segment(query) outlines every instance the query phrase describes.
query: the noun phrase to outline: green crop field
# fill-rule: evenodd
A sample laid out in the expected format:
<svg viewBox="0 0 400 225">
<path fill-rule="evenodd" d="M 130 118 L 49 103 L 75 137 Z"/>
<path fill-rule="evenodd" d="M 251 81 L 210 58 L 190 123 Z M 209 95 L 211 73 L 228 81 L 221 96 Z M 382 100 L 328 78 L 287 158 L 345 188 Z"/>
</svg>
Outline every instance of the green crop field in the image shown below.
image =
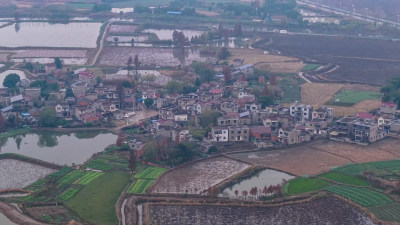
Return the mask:
<svg viewBox="0 0 400 225">
<path fill-rule="evenodd" d="M 328 182 L 320 179 L 314 178 L 297 178 L 295 179 L 289 180 L 289 181 L 285 186 L 284 188 L 285 194 L 290 195 L 299 194 L 314 191 L 316 191 L 328 186 L 332 184 Z"/>
<path fill-rule="evenodd" d="M 66 183 L 71 184 L 75 182 L 77 180 L 84 176 L 87 172 L 82 170 L 75 170 L 62 177 L 59 181 L 58 179 L 58 183 L 62 184 Z"/>
<path fill-rule="evenodd" d="M 333 99 L 328 102 L 328 104 L 334 105 L 345 106 L 351 106 L 359 102 L 366 100 L 373 100 L 380 99 L 381 95 L 380 93 L 376 92 L 365 91 L 351 90 L 342 90 L 337 94 L 335 95 Z"/>
<path fill-rule="evenodd" d="M 280 81 L 279 80 L 278 86 L 282 88 L 284 92 L 284 95 L 281 101 L 284 102 L 290 102 L 297 101 L 301 101 L 301 89 L 300 85 L 304 83 L 304 81 L 302 80 L 298 80 L 297 77 L 285 77 L 285 78 Z"/>
<path fill-rule="evenodd" d="M 369 186 L 370 184 L 369 182 L 364 179 L 357 177 L 345 174 L 334 172 L 327 172 L 329 173 L 325 173 L 318 176 L 320 177 L 329 180 L 344 184 L 354 185 L 359 186 Z"/>
<path fill-rule="evenodd" d="M 390 203 L 393 203 L 393 200 L 384 194 L 376 191 L 370 190 L 366 188 L 361 188 L 339 185 L 335 185 L 337 186 L 332 186 L 324 188 L 324 190 L 337 194 L 358 204 L 365 207 L 369 207 L 382 205 Z"/>
<path fill-rule="evenodd" d="M 90 161 L 86 164 L 84 165 L 85 167 L 99 170 L 108 171 L 124 171 L 124 172 L 128 171 L 128 159 L 122 157 L 117 154 L 104 154 Z"/>
<path fill-rule="evenodd" d="M 394 222 L 400 222 L 400 203 L 396 203 L 392 204 L 374 207 L 369 208 L 370 211 L 374 214 L 380 219 L 382 220 Z"/>
<path fill-rule="evenodd" d="M 138 194 L 146 194 L 146 192 L 147 188 L 151 186 L 154 181 L 155 180 L 147 179 L 139 179 L 137 180 L 131 184 L 127 191 L 127 193 Z"/>
<path fill-rule="evenodd" d="M 399 180 L 400 178 L 400 160 L 394 160 L 390 161 L 383 161 L 375 162 L 360 164 L 352 164 L 347 166 L 335 168 L 334 171 L 351 175 L 361 175 L 365 172 L 371 172 L 375 174 L 376 176 L 389 180 Z"/>
<path fill-rule="evenodd" d="M 137 179 L 156 179 L 167 170 L 166 168 L 158 167 L 147 167 L 146 169 L 136 174 L 135 174 L 134 178 Z"/>
<path fill-rule="evenodd" d="M 304 66 L 301 70 L 301 71 L 306 72 L 315 70 L 321 66 L 320 64 L 308 64 Z"/>
<path fill-rule="evenodd" d="M 103 175 L 103 174 L 104 173 L 91 171 L 89 172 L 83 176 L 79 182 L 78 183 L 78 184 L 85 185 L 89 184 L 90 183 L 97 178 Z"/>
<path fill-rule="evenodd" d="M 68 189 L 61 194 L 56 197 L 59 199 L 65 201 L 72 199 L 79 191 L 78 189 L 74 188 L 70 188 Z"/>
<path fill-rule="evenodd" d="M 89 222 L 93 224 L 112 225 L 118 224 L 118 220 L 115 209 L 115 205 L 124 188 L 129 184 L 129 174 L 121 172 L 112 172 L 103 175 L 86 186 L 73 198 L 65 203 L 68 207 L 78 214 L 84 221 Z"/>
</svg>

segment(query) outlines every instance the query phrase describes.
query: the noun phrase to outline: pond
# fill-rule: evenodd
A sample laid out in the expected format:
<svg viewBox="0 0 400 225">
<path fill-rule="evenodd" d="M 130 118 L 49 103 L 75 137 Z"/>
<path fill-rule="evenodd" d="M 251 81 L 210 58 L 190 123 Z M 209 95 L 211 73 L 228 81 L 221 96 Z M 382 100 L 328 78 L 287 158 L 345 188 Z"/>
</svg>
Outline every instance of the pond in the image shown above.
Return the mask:
<svg viewBox="0 0 400 225">
<path fill-rule="evenodd" d="M 37 58 L 14 58 L 10 60 L 13 62 L 18 63 L 22 63 L 27 62 L 45 64 L 50 63 L 54 63 L 54 58 L 42 57 L 44 58 L 39 57 Z M 60 61 L 61 59 L 63 65 L 84 65 L 87 63 L 88 59 L 86 58 L 60 58 Z"/>
<path fill-rule="evenodd" d="M 23 80 L 21 79 L 26 79 L 25 73 L 23 71 L 19 70 L 7 70 L 1 73 L 0 74 L 0 88 L 4 88 L 3 83 L 4 80 L 6 76 L 13 73 L 19 75 L 20 79 Z"/>
<path fill-rule="evenodd" d="M 146 29 L 141 32 L 143 33 L 152 33 L 156 34 L 160 41 L 161 40 L 172 40 L 172 36 L 174 31 L 174 29 Z M 190 30 L 185 30 L 175 29 L 180 32 L 182 31 L 186 37 L 190 40 L 192 37 L 199 36 L 204 33 L 204 31 Z"/>
<path fill-rule="evenodd" d="M 14 223 L 4 215 L 5 214 L 0 213 L 0 224 L 3 225 L 19 225 L 15 223 Z"/>
<path fill-rule="evenodd" d="M 95 153 L 103 151 L 108 146 L 115 143 L 117 139 L 117 135 L 102 131 L 81 131 L 73 133 L 67 133 L 44 131 L 11 137 L 0 139 L 0 153 L 14 153 L 26 156 L 61 165 L 82 164 Z"/>
<path fill-rule="evenodd" d="M 281 184 L 283 180 L 289 180 L 295 177 L 286 173 L 274 170 L 268 169 L 266 169 L 253 176 L 250 178 L 244 180 L 239 183 L 236 184 L 231 187 L 226 188 L 223 192 L 223 196 L 226 196 L 232 198 L 236 197 L 235 193 L 235 190 L 238 190 L 240 196 L 242 191 L 247 191 L 249 192 L 251 188 L 256 187 L 262 190 L 265 186 L 276 185 Z"/>
<path fill-rule="evenodd" d="M 21 22 L 23 23 L 18 23 L 12 26 L 7 26 L 0 29 L 0 46 L 5 47 L 64 47 L 96 48 L 96 42 L 99 35 L 100 28 L 102 24 L 100 23 L 79 23 L 77 22 L 65 24 L 52 24 L 44 22 Z"/>
</svg>

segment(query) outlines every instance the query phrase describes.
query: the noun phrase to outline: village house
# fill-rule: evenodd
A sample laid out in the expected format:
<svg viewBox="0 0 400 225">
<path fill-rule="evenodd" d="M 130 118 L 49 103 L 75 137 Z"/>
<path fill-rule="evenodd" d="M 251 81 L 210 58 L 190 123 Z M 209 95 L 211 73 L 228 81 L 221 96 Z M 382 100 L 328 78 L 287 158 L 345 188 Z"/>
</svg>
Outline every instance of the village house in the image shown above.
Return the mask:
<svg viewBox="0 0 400 225">
<path fill-rule="evenodd" d="M 189 129 L 186 127 L 174 127 L 176 128 L 172 128 L 171 133 L 171 137 L 172 141 L 178 144 L 182 142 L 188 141 L 189 139 Z"/>
<path fill-rule="evenodd" d="M 55 106 L 55 110 L 57 114 L 57 117 L 63 118 L 67 118 L 72 117 L 70 116 L 74 113 L 71 112 L 71 107 L 67 104 L 58 104 Z"/>
<path fill-rule="evenodd" d="M 217 122 L 218 126 L 235 126 L 239 125 L 239 114 L 237 113 L 228 113 L 228 114 L 217 118 Z"/>
<path fill-rule="evenodd" d="M 293 118 L 295 122 L 300 122 L 301 124 L 305 124 L 306 121 L 311 119 L 312 115 L 313 106 L 309 105 L 306 105 L 296 102 L 290 106 L 290 114 Z"/>
<path fill-rule="evenodd" d="M 211 141 L 216 142 L 228 142 L 229 138 L 229 132 L 227 127 L 225 126 L 213 126 L 211 132 Z"/>
<path fill-rule="evenodd" d="M 250 129 L 248 126 L 240 125 L 238 126 L 228 126 L 229 136 L 229 141 L 232 142 L 249 141 L 249 133 Z"/>
<path fill-rule="evenodd" d="M 397 110 L 397 104 L 388 102 L 385 102 L 380 106 L 379 111 L 381 114 L 395 114 Z"/>
<path fill-rule="evenodd" d="M 272 131 L 270 127 L 258 126 L 254 126 L 250 128 L 250 138 L 252 141 L 267 140 L 271 140 L 271 135 Z"/>
<path fill-rule="evenodd" d="M 147 89 L 147 90 L 142 92 L 142 99 L 152 98 L 153 99 L 160 98 L 160 94 L 156 91 L 152 89 Z"/>
<path fill-rule="evenodd" d="M 86 71 L 82 71 L 78 73 L 78 80 L 83 82 L 87 84 L 89 88 L 93 88 L 97 83 L 96 75 L 94 73 L 87 70 Z"/>
<path fill-rule="evenodd" d="M 182 98 L 178 99 L 178 106 L 183 110 L 188 110 L 189 108 L 193 106 L 196 101 L 195 99 L 189 98 Z"/>
<path fill-rule="evenodd" d="M 225 101 L 221 102 L 220 106 L 220 110 L 226 113 L 233 112 L 238 113 L 239 111 L 239 105 L 234 101 Z"/>
<path fill-rule="evenodd" d="M 280 142 L 285 145 L 299 144 L 300 143 L 310 141 L 311 139 L 310 135 L 303 129 L 301 129 L 305 127 L 290 127 L 286 128 L 280 128 L 279 131 L 279 135 L 278 137 Z"/>
<path fill-rule="evenodd" d="M 250 75 L 254 74 L 254 65 L 252 64 L 247 64 L 240 66 L 236 68 L 238 70 L 234 72 L 235 74 L 240 73 L 242 73 L 246 75 Z"/>
<path fill-rule="evenodd" d="M 55 63 L 50 63 L 45 65 L 45 70 L 47 74 L 52 74 L 55 69 L 56 71 L 57 67 Z"/>
</svg>

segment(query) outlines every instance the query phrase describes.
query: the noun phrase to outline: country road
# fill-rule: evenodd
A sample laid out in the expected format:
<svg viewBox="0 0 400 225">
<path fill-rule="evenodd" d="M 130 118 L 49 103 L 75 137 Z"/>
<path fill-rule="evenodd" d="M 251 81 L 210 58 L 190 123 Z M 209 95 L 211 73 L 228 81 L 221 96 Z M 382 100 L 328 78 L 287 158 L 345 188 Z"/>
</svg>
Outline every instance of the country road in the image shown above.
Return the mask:
<svg viewBox="0 0 400 225">
<path fill-rule="evenodd" d="M 92 61 L 92 62 L 88 65 L 91 66 L 95 65 L 101 52 L 103 49 L 104 41 L 106 37 L 108 29 L 109 29 L 109 26 L 113 23 L 111 22 L 107 24 L 102 34 L 102 36 L 99 44 L 98 49 Z"/>
</svg>

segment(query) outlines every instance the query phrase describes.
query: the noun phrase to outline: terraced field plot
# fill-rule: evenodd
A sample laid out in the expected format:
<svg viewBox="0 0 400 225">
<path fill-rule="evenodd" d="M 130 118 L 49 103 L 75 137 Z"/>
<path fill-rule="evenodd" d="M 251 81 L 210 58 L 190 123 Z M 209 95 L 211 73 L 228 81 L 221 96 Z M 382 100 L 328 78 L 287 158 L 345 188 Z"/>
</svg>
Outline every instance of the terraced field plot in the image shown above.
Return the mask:
<svg viewBox="0 0 400 225">
<path fill-rule="evenodd" d="M 330 173 L 325 173 L 318 176 L 320 177 L 329 180 L 344 184 L 354 185 L 359 186 L 368 186 L 371 184 L 364 179 L 357 177 L 339 173 L 335 172 L 328 172 Z"/>
<path fill-rule="evenodd" d="M 127 191 L 127 193 L 141 194 L 145 194 L 148 187 L 150 187 L 157 178 L 167 170 L 166 168 L 156 167 L 149 167 L 134 175 L 134 181 L 130 186 Z"/>
<path fill-rule="evenodd" d="M 400 203 L 396 203 L 394 204 L 390 204 L 381 206 L 373 207 L 369 208 L 369 210 L 379 218 L 379 219 L 387 221 L 396 222 L 400 222 Z"/>
<path fill-rule="evenodd" d="M 375 174 L 376 176 L 389 180 L 399 180 L 400 178 L 400 160 L 393 160 L 391 161 L 387 161 L 375 162 L 360 164 L 352 164 L 347 166 L 336 168 L 333 170 L 335 171 L 351 175 L 361 175 L 365 172 L 371 172 Z"/>
<path fill-rule="evenodd" d="M 358 204 L 365 207 L 369 207 L 383 205 L 391 203 L 393 203 L 393 200 L 384 194 L 376 191 L 370 190 L 366 188 L 360 188 L 347 186 L 337 185 L 338 186 L 333 186 L 325 188 L 324 189 L 324 190 L 337 194 Z"/>
<path fill-rule="evenodd" d="M 98 170 L 108 171 L 113 170 L 124 171 L 128 171 L 128 159 L 120 156 L 116 154 L 103 154 L 91 160 L 86 164 L 85 163 L 84 167 Z"/>
<path fill-rule="evenodd" d="M 328 186 L 332 185 L 332 184 L 326 181 L 315 178 L 299 178 L 291 180 L 285 185 L 284 190 L 287 195 L 289 195 L 300 194 L 313 191 L 316 191 Z"/>
</svg>

